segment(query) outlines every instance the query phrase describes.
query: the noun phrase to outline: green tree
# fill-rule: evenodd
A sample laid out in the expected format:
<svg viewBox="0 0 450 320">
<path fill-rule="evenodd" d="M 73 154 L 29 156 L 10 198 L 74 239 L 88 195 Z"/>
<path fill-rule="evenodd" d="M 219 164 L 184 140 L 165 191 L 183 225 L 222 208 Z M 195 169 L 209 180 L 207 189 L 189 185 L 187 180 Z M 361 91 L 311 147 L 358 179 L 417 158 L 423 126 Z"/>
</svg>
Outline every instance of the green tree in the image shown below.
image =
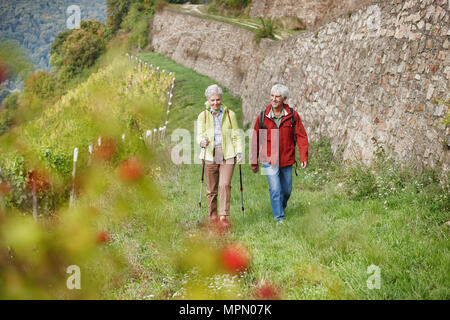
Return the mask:
<svg viewBox="0 0 450 320">
<path fill-rule="evenodd" d="M 0 136 L 9 130 L 14 121 L 14 116 L 19 104 L 19 95 L 21 95 L 17 92 L 14 92 L 6 97 L 3 101 L 0 110 Z"/>
<path fill-rule="evenodd" d="M 119 29 L 123 19 L 128 12 L 130 5 L 135 1 L 127 0 L 107 0 L 107 25 L 111 28 L 114 33 Z"/>
<path fill-rule="evenodd" d="M 61 67 L 63 65 L 64 59 L 64 53 L 62 49 L 62 47 L 68 36 L 71 35 L 74 30 L 75 29 L 68 29 L 60 32 L 57 35 L 51 46 L 50 53 L 50 62 L 53 67 L 57 69 Z"/>
<path fill-rule="evenodd" d="M 103 38 L 104 36 L 103 31 L 105 27 L 105 26 L 102 22 L 95 20 L 82 20 L 80 24 L 80 28 L 90 33 L 98 36 Z"/>
<path fill-rule="evenodd" d="M 51 61 L 57 72 L 60 80 L 67 80 L 80 72 L 84 69 L 93 65 L 97 59 L 106 49 L 106 44 L 104 39 L 96 34 L 81 29 L 76 30 L 64 31 L 57 35 L 57 37 L 51 48 Z M 85 27 L 91 30 L 95 30 L 95 23 L 91 24 L 86 23 Z"/>
</svg>

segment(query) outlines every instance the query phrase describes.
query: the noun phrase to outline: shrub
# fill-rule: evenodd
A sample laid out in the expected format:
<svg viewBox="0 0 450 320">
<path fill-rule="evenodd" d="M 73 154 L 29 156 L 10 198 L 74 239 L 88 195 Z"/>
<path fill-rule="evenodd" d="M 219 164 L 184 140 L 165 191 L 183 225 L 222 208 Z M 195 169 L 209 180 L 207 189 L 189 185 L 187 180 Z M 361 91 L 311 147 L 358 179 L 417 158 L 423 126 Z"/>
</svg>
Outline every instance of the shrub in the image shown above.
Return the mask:
<svg viewBox="0 0 450 320">
<path fill-rule="evenodd" d="M 147 7 L 141 3 L 135 3 L 131 6 L 127 16 L 123 20 L 121 27 L 127 32 L 131 32 L 128 45 L 143 48 L 147 46 L 147 39 L 149 26 L 148 21 L 150 14 L 154 12 L 154 7 Z"/>
<path fill-rule="evenodd" d="M 25 82 L 25 92 L 36 95 L 40 98 L 46 99 L 52 97 L 55 91 L 56 83 L 52 76 L 48 72 L 40 70 L 29 77 Z"/>
<path fill-rule="evenodd" d="M 72 34 L 72 32 L 76 30 L 74 29 L 69 29 L 61 31 L 57 34 L 51 46 L 50 51 L 51 60 L 50 61 L 52 65 L 58 66 L 62 64 L 61 58 L 63 55 L 62 47 L 68 36 Z"/>
<path fill-rule="evenodd" d="M 54 71 L 58 74 L 59 80 L 65 81 L 79 73 L 84 69 L 91 66 L 106 49 L 106 44 L 104 38 L 110 37 L 110 29 L 104 27 L 100 21 L 93 20 L 81 21 L 80 29 L 65 30 L 58 33 L 50 49 L 50 62 Z"/>
<path fill-rule="evenodd" d="M 338 169 L 340 162 L 333 152 L 331 146 L 330 138 L 320 137 L 319 140 L 310 143 L 309 152 L 309 164 L 305 171 L 300 170 L 300 174 L 304 174 L 305 181 L 304 186 L 312 190 L 319 190 L 330 181 L 330 176 Z"/>
<path fill-rule="evenodd" d="M 80 29 L 74 31 L 68 36 L 62 45 L 61 50 L 62 54 L 60 63 L 62 62 L 61 71 L 60 75 L 62 80 L 79 73 L 84 69 L 93 65 L 99 56 L 105 51 L 106 47 L 105 40 L 98 36 Z"/>
<path fill-rule="evenodd" d="M 102 38 L 104 38 L 104 34 L 103 33 L 105 26 L 102 22 L 95 20 L 82 20 L 80 24 L 80 28 L 92 34 L 97 35 Z"/>
<path fill-rule="evenodd" d="M 110 27 L 113 33 L 119 30 L 123 19 L 127 14 L 131 4 L 131 0 L 107 0 L 107 19 L 106 23 L 108 27 Z"/>
<path fill-rule="evenodd" d="M 0 109 L 0 136 L 9 130 L 9 129 L 13 124 L 16 113 L 19 103 L 19 94 L 20 93 L 16 92 L 9 95 L 3 100 L 2 105 Z"/>
<path fill-rule="evenodd" d="M 7 109 L 13 110 L 18 108 L 18 104 L 20 94 L 17 92 L 13 92 L 15 93 L 12 93 L 5 98 L 2 103 L 2 110 Z"/>
</svg>

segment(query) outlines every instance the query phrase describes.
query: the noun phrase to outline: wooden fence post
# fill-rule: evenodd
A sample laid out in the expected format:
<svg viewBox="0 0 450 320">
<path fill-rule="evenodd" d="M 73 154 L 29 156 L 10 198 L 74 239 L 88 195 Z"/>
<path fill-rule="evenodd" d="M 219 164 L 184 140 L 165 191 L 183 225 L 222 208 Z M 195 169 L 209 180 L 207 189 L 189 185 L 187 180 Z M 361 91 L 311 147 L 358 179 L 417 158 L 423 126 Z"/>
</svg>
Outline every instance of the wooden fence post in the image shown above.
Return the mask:
<svg viewBox="0 0 450 320">
<path fill-rule="evenodd" d="M 74 151 L 73 165 L 72 180 L 73 178 L 72 188 L 69 205 L 69 207 L 72 207 L 75 199 L 75 184 L 76 168 L 76 164 L 78 157 L 78 148 L 75 148 Z"/>
</svg>

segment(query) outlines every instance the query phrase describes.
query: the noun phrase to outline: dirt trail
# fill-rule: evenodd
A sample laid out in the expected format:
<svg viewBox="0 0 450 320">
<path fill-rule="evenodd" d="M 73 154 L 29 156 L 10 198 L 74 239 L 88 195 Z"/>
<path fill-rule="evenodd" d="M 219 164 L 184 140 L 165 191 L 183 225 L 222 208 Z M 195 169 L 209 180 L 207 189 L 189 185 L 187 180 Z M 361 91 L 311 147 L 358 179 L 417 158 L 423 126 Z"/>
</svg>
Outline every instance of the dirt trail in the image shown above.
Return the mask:
<svg viewBox="0 0 450 320">
<path fill-rule="evenodd" d="M 199 8 L 204 7 L 204 5 L 188 4 L 184 4 L 180 7 L 185 10 L 185 12 L 198 14 L 199 15 L 203 15 L 206 14 L 199 9 Z M 257 29 L 259 28 L 259 24 L 249 22 L 245 23 L 237 19 L 227 18 L 224 19 L 226 19 L 233 23 L 252 28 L 253 29 Z M 284 39 L 280 35 L 274 34 L 275 38 L 279 40 L 280 40 Z M 218 17 L 223 18 L 222 16 L 218 16 Z"/>
</svg>

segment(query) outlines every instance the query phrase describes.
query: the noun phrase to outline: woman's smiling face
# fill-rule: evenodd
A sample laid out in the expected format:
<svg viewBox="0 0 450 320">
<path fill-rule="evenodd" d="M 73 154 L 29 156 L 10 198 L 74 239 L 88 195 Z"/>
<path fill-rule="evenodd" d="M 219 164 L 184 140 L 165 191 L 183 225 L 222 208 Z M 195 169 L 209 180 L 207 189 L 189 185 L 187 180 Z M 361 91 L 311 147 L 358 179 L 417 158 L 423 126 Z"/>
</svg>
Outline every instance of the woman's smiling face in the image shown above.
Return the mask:
<svg viewBox="0 0 450 320">
<path fill-rule="evenodd" d="M 222 96 L 218 94 L 214 94 L 209 97 L 208 101 L 210 105 L 213 109 L 214 111 L 218 111 L 220 109 Z"/>
</svg>

